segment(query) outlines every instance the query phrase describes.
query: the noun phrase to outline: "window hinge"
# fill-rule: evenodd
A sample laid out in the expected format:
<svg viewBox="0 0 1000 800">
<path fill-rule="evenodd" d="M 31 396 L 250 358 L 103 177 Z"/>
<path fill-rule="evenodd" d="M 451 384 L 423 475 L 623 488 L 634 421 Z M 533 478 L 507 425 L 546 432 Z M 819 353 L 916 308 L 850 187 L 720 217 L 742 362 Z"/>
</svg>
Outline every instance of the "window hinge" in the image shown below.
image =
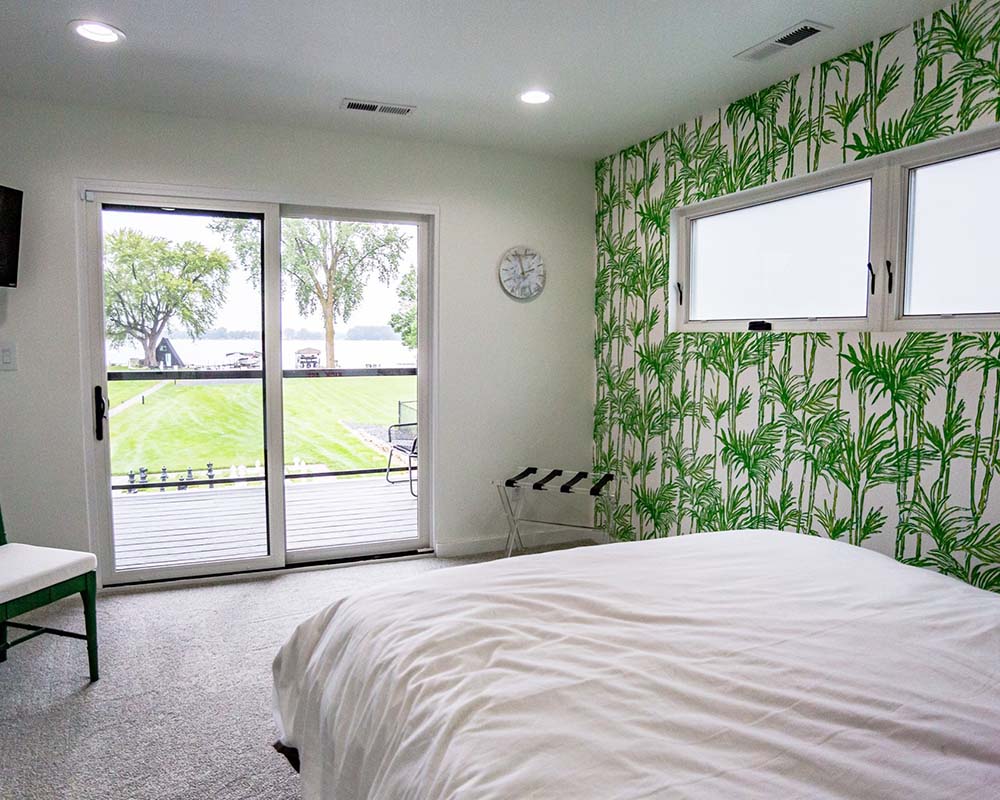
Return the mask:
<svg viewBox="0 0 1000 800">
<path fill-rule="evenodd" d="M 893 293 L 893 273 L 891 260 L 886 259 L 886 267 L 888 275 L 888 281 L 887 285 L 888 293 L 891 294 Z"/>
<path fill-rule="evenodd" d="M 90 190 L 86 190 L 81 193 L 81 199 L 85 202 L 95 202 L 95 193 Z"/>
<path fill-rule="evenodd" d="M 682 306 L 683 304 L 684 296 L 682 283 L 678 282 L 675 284 L 677 295 L 678 301 L 678 305 Z"/>
</svg>

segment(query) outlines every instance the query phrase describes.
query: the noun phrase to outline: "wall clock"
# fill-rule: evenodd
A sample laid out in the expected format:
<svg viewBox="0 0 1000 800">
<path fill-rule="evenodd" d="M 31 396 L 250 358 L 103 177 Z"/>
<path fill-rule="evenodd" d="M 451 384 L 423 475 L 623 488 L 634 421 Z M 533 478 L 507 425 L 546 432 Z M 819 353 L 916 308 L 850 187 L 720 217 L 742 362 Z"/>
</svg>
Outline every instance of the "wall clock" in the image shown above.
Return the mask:
<svg viewBox="0 0 1000 800">
<path fill-rule="evenodd" d="M 544 263 L 539 253 L 530 247 L 520 246 L 511 248 L 504 253 L 499 262 L 498 273 L 501 286 L 510 297 L 519 300 L 531 300 L 538 296 L 544 288 L 546 279 Z"/>
</svg>

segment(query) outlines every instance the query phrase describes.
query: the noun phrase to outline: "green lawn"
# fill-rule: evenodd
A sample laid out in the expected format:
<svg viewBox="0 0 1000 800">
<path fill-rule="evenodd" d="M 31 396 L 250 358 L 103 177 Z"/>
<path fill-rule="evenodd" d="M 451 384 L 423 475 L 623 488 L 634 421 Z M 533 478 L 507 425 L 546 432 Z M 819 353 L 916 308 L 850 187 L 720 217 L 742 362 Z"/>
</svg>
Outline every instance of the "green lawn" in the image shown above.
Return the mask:
<svg viewBox="0 0 1000 800">
<path fill-rule="evenodd" d="M 159 382 L 152 380 L 133 380 L 129 381 L 108 381 L 108 397 L 111 409 L 130 399 L 146 391 Z"/>
<path fill-rule="evenodd" d="M 144 405 L 134 405 L 110 419 L 113 474 L 123 475 L 144 465 L 154 477 L 164 464 L 171 473 L 189 468 L 204 470 L 207 462 L 213 462 L 217 470 L 228 470 L 231 465 L 254 466 L 263 456 L 261 388 L 259 382 L 173 383 L 148 396 Z M 385 456 L 364 444 L 341 421 L 386 426 L 397 421 L 397 401 L 416 399 L 416 376 L 378 377 L 291 379 L 284 380 L 285 464 L 299 460 L 309 464 L 323 464 L 330 470 L 384 467 Z M 123 391 L 118 396 L 112 391 L 112 406 L 128 398 Z M 117 385 L 149 382 L 112 382 L 109 391 Z"/>
</svg>

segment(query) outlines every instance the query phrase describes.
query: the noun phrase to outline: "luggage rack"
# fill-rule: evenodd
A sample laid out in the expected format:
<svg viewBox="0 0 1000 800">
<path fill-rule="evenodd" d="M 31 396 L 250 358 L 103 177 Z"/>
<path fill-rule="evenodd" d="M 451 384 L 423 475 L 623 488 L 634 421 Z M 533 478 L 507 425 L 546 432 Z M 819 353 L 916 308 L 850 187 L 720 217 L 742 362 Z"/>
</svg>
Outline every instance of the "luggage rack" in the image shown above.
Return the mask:
<svg viewBox="0 0 1000 800">
<path fill-rule="evenodd" d="M 511 557 L 515 542 L 524 550 L 520 529 L 520 523 L 530 523 L 601 532 L 610 537 L 611 525 L 614 515 L 615 494 L 612 490 L 615 474 L 559 469 L 548 469 L 528 466 L 515 475 L 502 481 L 495 482 L 508 523 L 508 534 L 506 546 L 506 556 Z M 525 494 L 524 490 L 550 492 L 558 490 L 560 494 L 586 495 L 598 499 L 605 496 L 611 506 L 607 515 L 608 523 L 607 527 L 592 526 L 521 517 Z"/>
</svg>

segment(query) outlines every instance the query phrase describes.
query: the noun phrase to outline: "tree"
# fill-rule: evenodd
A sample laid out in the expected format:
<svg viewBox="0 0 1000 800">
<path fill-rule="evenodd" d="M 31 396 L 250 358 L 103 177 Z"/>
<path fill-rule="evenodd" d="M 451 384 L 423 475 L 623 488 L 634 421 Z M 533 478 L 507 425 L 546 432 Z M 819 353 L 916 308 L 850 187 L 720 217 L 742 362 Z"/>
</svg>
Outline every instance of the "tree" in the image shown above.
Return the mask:
<svg viewBox="0 0 1000 800">
<path fill-rule="evenodd" d="M 319 310 L 323 318 L 327 368 L 335 367 L 335 326 L 338 321 L 346 323 L 362 301 L 365 287 L 373 275 L 387 284 L 398 274 L 399 265 L 408 246 L 408 237 L 395 226 L 390 225 L 307 218 L 283 218 L 282 224 L 281 268 L 295 294 L 299 312 L 306 315 Z M 210 227 L 231 241 L 241 263 L 257 282 L 260 278 L 260 235 L 258 226 L 250 220 L 224 219 L 213 222 Z"/>
<path fill-rule="evenodd" d="M 212 325 L 225 299 L 232 263 L 224 251 L 208 249 L 198 242 L 173 243 L 163 238 L 146 236 L 132 229 L 122 229 L 105 236 L 105 312 L 107 335 L 111 343 L 120 344 L 131 338 L 143 347 L 145 367 L 156 367 L 156 344 L 172 322 L 179 322 L 192 338 L 197 338 Z"/>
<path fill-rule="evenodd" d="M 400 334 L 403 343 L 407 348 L 415 349 L 417 345 L 417 314 L 416 297 L 417 293 L 416 272 L 412 267 L 402 278 L 397 290 L 400 306 L 399 311 L 390 317 L 390 325 L 395 332 Z"/>
</svg>

